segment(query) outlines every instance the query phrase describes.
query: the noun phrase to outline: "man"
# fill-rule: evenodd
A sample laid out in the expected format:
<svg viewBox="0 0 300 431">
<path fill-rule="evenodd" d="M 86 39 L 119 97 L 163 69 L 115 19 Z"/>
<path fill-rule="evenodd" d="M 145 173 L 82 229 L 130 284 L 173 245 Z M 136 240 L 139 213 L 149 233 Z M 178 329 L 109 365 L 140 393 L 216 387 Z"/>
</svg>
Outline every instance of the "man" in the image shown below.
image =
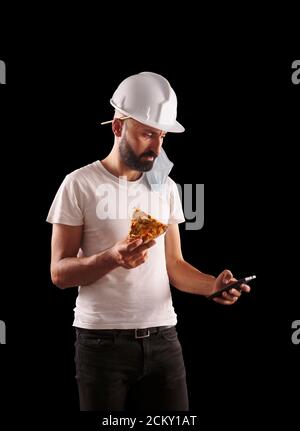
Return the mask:
<svg viewBox="0 0 300 431">
<path fill-rule="evenodd" d="M 74 324 L 77 333 L 76 350 L 76 372 L 81 410 L 123 410 L 131 407 L 139 411 L 152 410 L 188 410 L 188 402 L 184 363 L 175 325 L 177 321 L 172 302 L 169 282 L 181 291 L 208 296 L 235 280 L 230 271 L 225 270 L 216 278 L 201 272 L 186 262 L 182 256 L 178 224 L 185 221 L 176 184 L 168 176 L 171 164 L 162 149 L 163 140 L 167 132 L 183 132 L 184 128 L 176 121 L 177 109 L 177 99 L 174 91 L 166 79 L 156 73 L 145 72 L 126 78 L 118 87 L 110 101 L 116 113 L 111 123 L 114 136 L 114 145 L 109 155 L 103 160 L 92 163 L 67 175 L 56 196 L 47 219 L 53 226 L 51 272 L 53 283 L 61 288 L 80 286 L 76 303 Z M 128 239 L 131 215 L 135 205 L 169 226 L 167 232 L 151 242 L 145 243 L 140 239 Z M 222 304 L 234 304 L 241 294 L 239 290 L 234 289 L 213 300 Z M 247 292 L 251 289 L 244 284 L 241 290 Z"/>
</svg>

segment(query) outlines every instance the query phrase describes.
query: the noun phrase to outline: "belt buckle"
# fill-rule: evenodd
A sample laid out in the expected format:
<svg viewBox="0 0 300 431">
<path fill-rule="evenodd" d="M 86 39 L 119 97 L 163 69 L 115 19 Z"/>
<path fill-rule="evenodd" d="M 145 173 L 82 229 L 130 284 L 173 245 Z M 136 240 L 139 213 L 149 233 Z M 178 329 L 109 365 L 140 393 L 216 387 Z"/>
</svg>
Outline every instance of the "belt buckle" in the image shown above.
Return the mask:
<svg viewBox="0 0 300 431">
<path fill-rule="evenodd" d="M 135 339 L 146 338 L 150 336 L 150 331 L 148 328 L 147 333 L 146 335 L 138 335 L 138 331 L 142 329 L 135 329 Z"/>
</svg>

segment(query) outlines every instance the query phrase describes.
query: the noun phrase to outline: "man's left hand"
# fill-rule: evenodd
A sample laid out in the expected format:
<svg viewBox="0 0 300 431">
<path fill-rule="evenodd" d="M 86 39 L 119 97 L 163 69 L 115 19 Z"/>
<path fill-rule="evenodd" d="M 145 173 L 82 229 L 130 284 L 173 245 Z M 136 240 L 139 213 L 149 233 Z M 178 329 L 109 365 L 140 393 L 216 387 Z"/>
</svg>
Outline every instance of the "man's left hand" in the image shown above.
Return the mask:
<svg viewBox="0 0 300 431">
<path fill-rule="evenodd" d="M 217 303 L 225 305 L 231 305 L 237 302 L 243 292 L 249 293 L 251 289 L 249 285 L 245 284 L 242 284 L 239 286 L 241 290 L 236 289 L 232 288 L 227 293 L 226 291 L 222 292 L 221 296 L 217 297 L 213 299 Z M 237 280 L 234 278 L 232 273 L 228 270 L 224 270 L 223 272 L 219 274 L 215 281 L 214 288 L 214 292 L 218 291 L 224 287 L 229 285 Z"/>
</svg>

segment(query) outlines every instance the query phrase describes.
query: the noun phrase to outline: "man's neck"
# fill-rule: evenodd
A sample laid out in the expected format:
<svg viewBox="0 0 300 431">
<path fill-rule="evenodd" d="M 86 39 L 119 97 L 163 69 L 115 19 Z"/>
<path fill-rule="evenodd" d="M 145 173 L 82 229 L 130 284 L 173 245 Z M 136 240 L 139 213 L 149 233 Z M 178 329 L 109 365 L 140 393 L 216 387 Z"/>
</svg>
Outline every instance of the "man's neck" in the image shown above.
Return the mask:
<svg viewBox="0 0 300 431">
<path fill-rule="evenodd" d="M 110 153 L 105 159 L 101 160 L 102 165 L 103 164 L 104 168 L 108 170 L 111 174 L 117 177 L 126 177 L 127 181 L 134 181 L 140 178 L 142 174 L 141 172 L 137 171 L 131 169 L 127 166 L 117 157 L 114 154 Z"/>
</svg>

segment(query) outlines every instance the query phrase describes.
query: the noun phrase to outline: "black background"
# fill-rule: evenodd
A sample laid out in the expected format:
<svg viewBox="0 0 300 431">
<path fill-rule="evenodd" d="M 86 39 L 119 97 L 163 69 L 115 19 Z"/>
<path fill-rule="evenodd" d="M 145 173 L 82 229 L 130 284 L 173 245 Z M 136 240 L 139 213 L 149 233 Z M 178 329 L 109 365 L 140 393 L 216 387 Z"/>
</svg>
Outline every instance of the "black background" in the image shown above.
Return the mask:
<svg viewBox="0 0 300 431">
<path fill-rule="evenodd" d="M 287 32 L 285 39 L 267 31 L 256 38 L 250 31 L 249 37 L 221 32 L 214 40 L 210 33 L 188 39 L 180 36 L 183 27 L 176 28 L 177 38 L 165 33 L 159 44 L 148 42 L 141 49 L 125 37 L 109 38 L 94 32 L 92 38 L 65 34 L 64 39 L 39 41 L 36 33 L 25 43 L 18 39 L 9 50 L 1 46 L 0 57 L 7 65 L 7 85 L 0 86 L 2 143 L 2 199 L 3 257 L 0 317 L 7 324 L 7 345 L 1 347 L 1 391 L 3 411 L 12 407 L 26 411 L 29 418 L 37 411 L 51 411 L 53 416 L 64 412 L 75 418 L 78 410 L 77 391 L 74 378 L 73 349 L 74 337 L 72 323 L 76 289 L 59 290 L 52 285 L 49 274 L 51 227 L 45 221 L 49 207 L 64 176 L 75 169 L 107 155 L 114 140 L 109 127 L 100 127 L 99 122 L 110 119 L 113 112 L 109 100 L 116 86 L 129 75 L 143 71 L 153 71 L 167 77 L 178 96 L 178 119 L 186 128 L 186 133 L 169 135 L 165 145 L 169 157 L 175 164 L 171 177 L 178 183 L 205 183 L 205 225 L 200 231 L 187 231 L 181 225 L 182 247 L 185 259 L 201 270 L 216 275 L 226 267 L 237 277 L 257 274 L 252 292 L 232 307 L 221 306 L 194 295 L 184 294 L 172 289 L 175 309 L 178 315 L 178 330 L 186 363 L 191 410 L 212 424 L 219 419 L 224 425 L 236 423 L 239 412 L 249 421 L 267 424 L 281 417 L 293 421 L 294 394 L 298 389 L 297 364 L 300 348 L 291 343 L 291 322 L 299 318 L 299 290 L 297 284 L 297 169 L 296 148 L 299 141 L 299 86 L 293 85 L 291 63 L 300 56 L 293 46 L 296 39 Z"/>
</svg>

